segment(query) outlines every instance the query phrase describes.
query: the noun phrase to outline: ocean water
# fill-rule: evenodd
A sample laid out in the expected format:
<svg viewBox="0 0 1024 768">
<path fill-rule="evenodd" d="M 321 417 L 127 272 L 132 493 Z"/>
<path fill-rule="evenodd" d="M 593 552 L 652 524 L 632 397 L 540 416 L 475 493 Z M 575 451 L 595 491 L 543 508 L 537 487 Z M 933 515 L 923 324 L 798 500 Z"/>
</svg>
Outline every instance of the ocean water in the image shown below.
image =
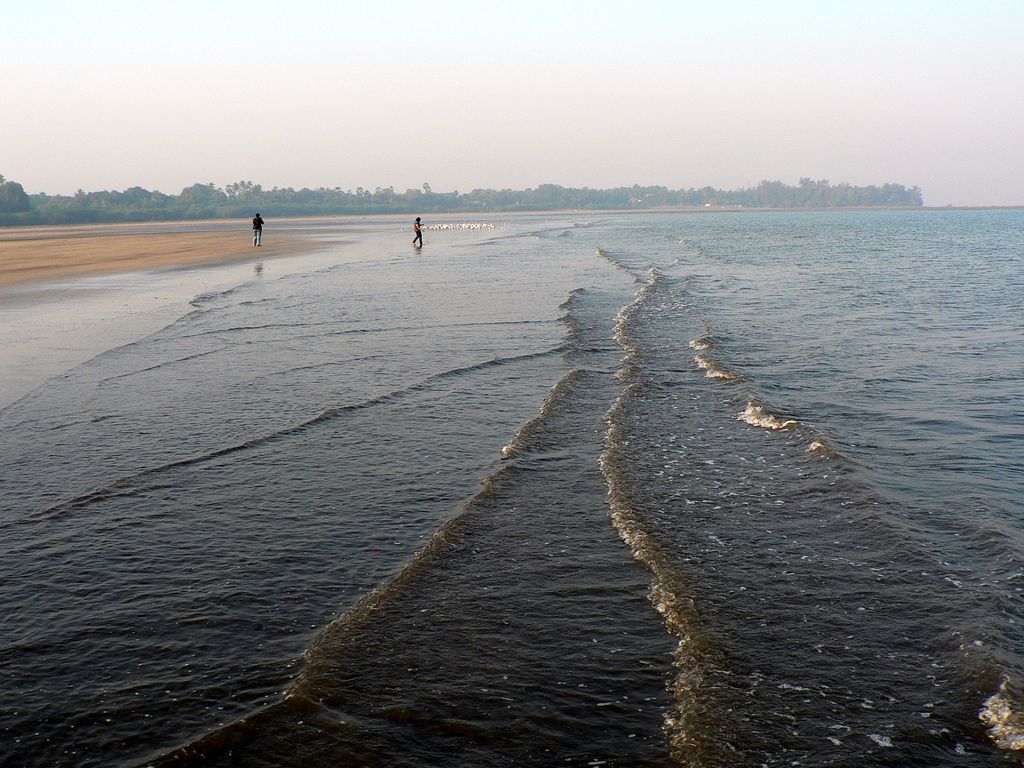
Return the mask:
<svg viewBox="0 0 1024 768">
<path fill-rule="evenodd" d="M 495 230 L 428 230 L 423 251 L 405 250 L 405 233 L 364 259 L 330 258 L 331 227 L 318 228 L 327 250 L 315 266 L 204 293 L 158 330 L 102 351 L 0 409 L 0 763 L 14 765 L 685 765 L 981 766 L 1018 764 L 1024 755 L 1024 314 L 1024 215 L 1016 211 L 544 215 L 497 220 Z"/>
</svg>

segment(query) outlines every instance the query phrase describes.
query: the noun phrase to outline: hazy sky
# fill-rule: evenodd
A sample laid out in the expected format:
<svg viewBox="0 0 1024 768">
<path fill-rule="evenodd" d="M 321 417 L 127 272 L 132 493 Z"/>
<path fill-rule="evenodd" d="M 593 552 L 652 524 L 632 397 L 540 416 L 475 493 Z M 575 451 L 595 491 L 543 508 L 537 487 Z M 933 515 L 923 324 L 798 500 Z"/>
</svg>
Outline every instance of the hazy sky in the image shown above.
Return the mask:
<svg viewBox="0 0 1024 768">
<path fill-rule="evenodd" d="M 264 186 L 417 187 L 428 181 L 435 191 L 531 187 L 543 183 L 599 187 L 639 184 L 737 187 L 772 178 L 794 183 L 802 176 L 863 184 L 891 181 L 923 187 L 926 205 L 1024 204 L 1024 0 L 799 2 L 565 1 L 468 2 L 218 1 L 3 0 L 0 47 L 0 172 L 33 193 L 144 187 L 174 194 L 193 182 L 253 181 Z"/>
</svg>

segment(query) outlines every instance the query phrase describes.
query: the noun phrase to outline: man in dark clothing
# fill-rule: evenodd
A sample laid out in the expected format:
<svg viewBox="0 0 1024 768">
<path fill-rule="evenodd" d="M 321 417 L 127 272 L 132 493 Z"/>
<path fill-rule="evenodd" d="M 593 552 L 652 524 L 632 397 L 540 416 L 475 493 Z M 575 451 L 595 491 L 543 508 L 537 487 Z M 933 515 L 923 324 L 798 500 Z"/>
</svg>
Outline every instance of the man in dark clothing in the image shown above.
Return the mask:
<svg viewBox="0 0 1024 768">
<path fill-rule="evenodd" d="M 253 227 L 253 246 L 261 246 L 262 229 L 264 221 L 258 211 L 252 221 Z"/>
<path fill-rule="evenodd" d="M 423 243 L 422 239 L 421 217 L 416 217 L 413 227 L 414 232 L 413 245 L 421 248 Z"/>
</svg>

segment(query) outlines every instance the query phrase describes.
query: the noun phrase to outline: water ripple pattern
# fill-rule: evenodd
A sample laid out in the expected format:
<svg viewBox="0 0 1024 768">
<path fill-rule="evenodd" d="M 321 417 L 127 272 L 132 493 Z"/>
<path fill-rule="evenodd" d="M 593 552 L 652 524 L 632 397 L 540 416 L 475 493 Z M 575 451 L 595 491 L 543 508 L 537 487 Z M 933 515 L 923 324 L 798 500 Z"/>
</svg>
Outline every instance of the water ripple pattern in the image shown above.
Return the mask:
<svg viewBox="0 0 1024 768">
<path fill-rule="evenodd" d="M 348 261 L 196 296 L 176 322 L 64 372 L 0 410 L 0 765 L 305 766 L 965 766 L 1017 765 L 1024 754 L 1024 425 L 1020 388 L 1024 329 L 1024 214 L 1012 211 L 848 211 L 514 216 L 490 229 L 440 228 L 425 248 Z"/>
</svg>

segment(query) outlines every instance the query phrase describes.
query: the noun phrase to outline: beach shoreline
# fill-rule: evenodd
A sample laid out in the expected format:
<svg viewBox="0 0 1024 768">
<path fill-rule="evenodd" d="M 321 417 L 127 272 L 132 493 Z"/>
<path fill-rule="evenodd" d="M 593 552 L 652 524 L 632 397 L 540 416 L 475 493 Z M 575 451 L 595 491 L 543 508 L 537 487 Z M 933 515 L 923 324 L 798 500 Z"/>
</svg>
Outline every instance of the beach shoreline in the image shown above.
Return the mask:
<svg viewBox="0 0 1024 768">
<path fill-rule="evenodd" d="M 188 268 L 205 268 L 307 255 L 341 243 L 336 239 L 328 245 L 319 237 L 326 228 L 336 234 L 340 228 L 354 227 L 362 237 L 377 229 L 405 233 L 406 227 L 395 225 L 412 219 L 404 214 L 312 217 L 304 216 L 275 218 L 266 225 L 263 244 L 254 248 L 248 222 L 216 219 L 19 227 L 0 227 L 0 301 L 10 289 L 23 289 L 79 279 Z M 479 214 L 438 214 L 434 220 L 477 219 Z"/>
<path fill-rule="evenodd" d="M 158 331 L 193 310 L 196 296 L 212 295 L 251 281 L 273 281 L 292 274 L 313 272 L 349 262 L 373 261 L 407 255 L 408 243 L 402 225 L 409 217 L 387 216 L 375 217 L 275 218 L 265 230 L 264 246 L 254 248 L 247 222 L 214 220 L 19 228 L 0 228 L 0 410 L 49 380 L 101 353 Z M 445 242 L 479 233 L 445 233 Z"/>
<path fill-rule="evenodd" d="M 361 252 L 351 247 L 369 242 L 365 236 L 342 231 L 321 232 L 298 221 L 276 220 L 262 247 L 253 247 L 250 232 L 237 222 L 187 222 L 0 229 L 0 410 L 50 379 L 96 355 L 159 330 L 191 310 L 191 301 L 198 295 L 219 292 L 253 279 L 274 279 L 298 271 L 322 268 Z"/>
<path fill-rule="evenodd" d="M 316 245 L 294 234 L 276 233 L 257 249 L 253 247 L 249 233 L 243 230 L 183 231 L 179 222 L 179 231 L 134 225 L 83 227 L 50 227 L 30 232 L 0 231 L 0 289 L 88 277 L 175 268 L 216 266 L 249 260 L 266 260 L 309 252 Z"/>
</svg>

